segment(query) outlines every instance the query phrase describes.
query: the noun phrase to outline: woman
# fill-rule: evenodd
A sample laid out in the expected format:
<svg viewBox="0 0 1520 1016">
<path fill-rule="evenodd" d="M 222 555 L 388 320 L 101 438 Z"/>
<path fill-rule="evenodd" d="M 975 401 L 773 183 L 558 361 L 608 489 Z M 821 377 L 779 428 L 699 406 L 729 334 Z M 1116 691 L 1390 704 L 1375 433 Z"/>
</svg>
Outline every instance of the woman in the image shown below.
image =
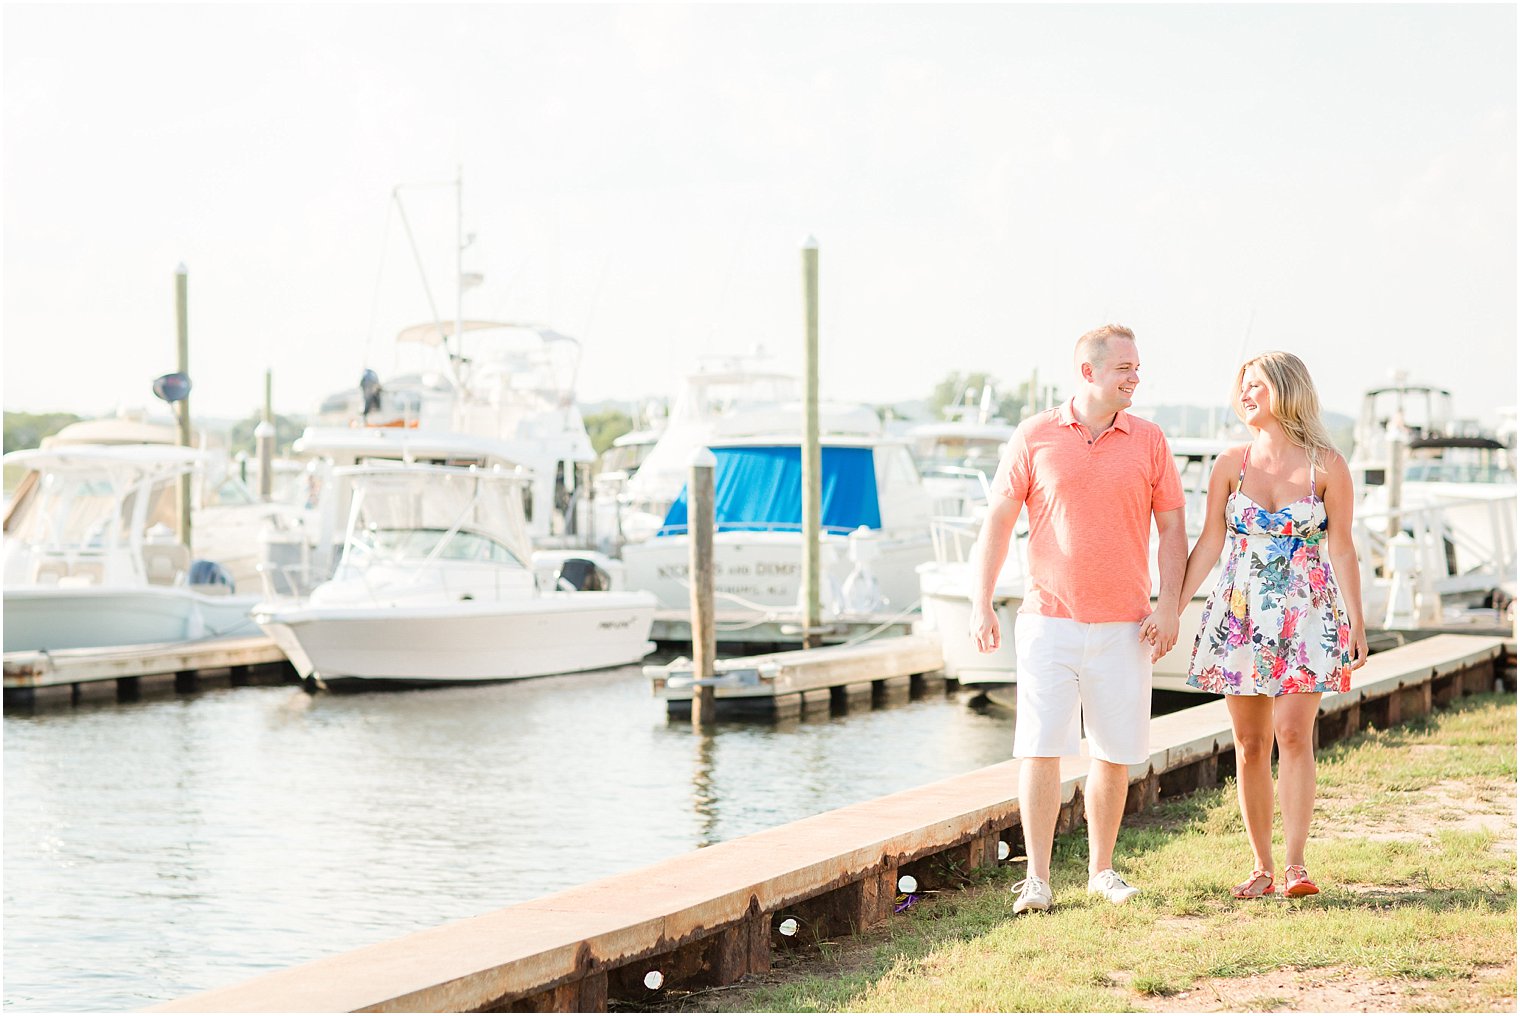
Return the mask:
<svg viewBox="0 0 1520 1016">
<path fill-rule="evenodd" d="M 1202 691 L 1225 694 L 1234 729 L 1239 802 L 1256 863 L 1250 877 L 1231 891 L 1236 898 L 1258 898 L 1276 893 L 1272 852 L 1273 789 L 1270 755 L 1275 734 L 1279 755 L 1278 785 L 1286 846 L 1285 896 L 1304 896 L 1320 891 L 1306 871 L 1304 854 L 1316 791 L 1312 733 L 1321 694 L 1349 690 L 1350 672 L 1364 664 L 1367 654 L 1357 561 L 1351 535 L 1353 486 L 1349 469 L 1322 424 L 1317 394 L 1305 365 L 1293 354 L 1271 351 L 1247 361 L 1237 373 L 1236 412 L 1252 431 L 1252 442 L 1218 457 L 1210 480 L 1204 528 L 1189 556 L 1179 604 L 1187 604 L 1229 541 L 1230 555 L 1204 609 L 1202 629 L 1195 642 L 1188 683 Z"/>
</svg>

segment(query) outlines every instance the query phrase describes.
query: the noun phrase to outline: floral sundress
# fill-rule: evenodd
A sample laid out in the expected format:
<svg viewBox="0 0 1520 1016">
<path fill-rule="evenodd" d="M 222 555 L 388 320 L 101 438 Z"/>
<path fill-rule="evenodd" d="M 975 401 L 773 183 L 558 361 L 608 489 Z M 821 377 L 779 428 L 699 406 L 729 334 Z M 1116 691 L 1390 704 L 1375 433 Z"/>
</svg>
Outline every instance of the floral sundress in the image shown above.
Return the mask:
<svg viewBox="0 0 1520 1016">
<path fill-rule="evenodd" d="M 1329 521 L 1323 501 L 1315 492 L 1314 468 L 1311 458 L 1309 494 L 1271 513 L 1242 493 L 1240 481 L 1225 503 L 1230 553 L 1217 584 L 1205 604 L 1200 632 L 1196 639 L 1187 683 L 1203 691 L 1217 694 L 1264 695 L 1348 691 L 1351 672 L 1350 632 L 1343 601 L 1324 549 Z M 1240 479 L 1243 483 L 1249 451 L 1242 460 Z"/>
</svg>

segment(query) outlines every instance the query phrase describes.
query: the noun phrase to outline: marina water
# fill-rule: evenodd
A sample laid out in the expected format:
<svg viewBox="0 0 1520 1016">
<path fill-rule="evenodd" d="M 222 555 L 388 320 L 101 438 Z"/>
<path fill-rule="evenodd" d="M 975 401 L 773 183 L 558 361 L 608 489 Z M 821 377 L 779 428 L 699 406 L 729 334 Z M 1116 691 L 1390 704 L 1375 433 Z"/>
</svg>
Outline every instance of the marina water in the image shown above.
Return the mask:
<svg viewBox="0 0 1520 1016">
<path fill-rule="evenodd" d="M 492 910 L 707 845 L 1005 760 L 1011 748 L 1012 714 L 940 695 L 890 708 L 778 725 L 726 723 L 703 735 L 667 718 L 637 666 L 614 670 L 492 685 L 311 696 L 291 685 L 221 689 L 194 695 L 4 717 L 4 1005 L 14 1011 L 127 1009 L 182 996 Z"/>
</svg>

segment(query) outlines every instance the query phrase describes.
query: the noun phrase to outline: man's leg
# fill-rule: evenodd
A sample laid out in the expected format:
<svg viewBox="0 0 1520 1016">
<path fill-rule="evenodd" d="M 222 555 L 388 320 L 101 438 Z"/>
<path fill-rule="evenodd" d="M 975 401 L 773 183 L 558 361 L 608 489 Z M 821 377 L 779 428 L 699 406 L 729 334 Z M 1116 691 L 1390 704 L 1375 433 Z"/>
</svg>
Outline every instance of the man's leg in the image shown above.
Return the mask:
<svg viewBox="0 0 1520 1016">
<path fill-rule="evenodd" d="M 1139 622 L 1114 622 L 1092 625 L 1080 672 L 1082 708 L 1092 762 L 1085 791 L 1089 849 L 1089 891 L 1098 892 L 1114 903 L 1123 903 L 1139 891 L 1113 872 L 1113 855 L 1127 797 L 1130 767 L 1148 760 L 1151 693 L 1150 646 L 1139 639 Z"/>
<path fill-rule="evenodd" d="M 1089 877 L 1113 867 L 1113 853 L 1128 793 L 1128 766 L 1093 758 L 1085 788 L 1085 800 L 1089 850 Z"/>
<path fill-rule="evenodd" d="M 1049 882 L 1054 830 L 1061 804 L 1060 783 L 1060 759 L 1055 757 L 1032 757 L 1022 759 L 1019 782 L 1020 812 L 1029 874 Z"/>
<path fill-rule="evenodd" d="M 1074 663 L 1083 635 L 1083 626 L 1071 620 L 1020 614 L 1015 622 L 1015 644 L 1019 668 L 1013 756 L 1021 760 L 1019 781 L 1020 809 L 1028 867 L 1021 894 L 1013 909 L 1016 914 L 1026 909 L 1045 910 L 1050 904 L 1050 865 L 1055 824 L 1061 806 L 1060 758 L 1078 752 L 1080 740 L 1078 686 Z"/>
</svg>

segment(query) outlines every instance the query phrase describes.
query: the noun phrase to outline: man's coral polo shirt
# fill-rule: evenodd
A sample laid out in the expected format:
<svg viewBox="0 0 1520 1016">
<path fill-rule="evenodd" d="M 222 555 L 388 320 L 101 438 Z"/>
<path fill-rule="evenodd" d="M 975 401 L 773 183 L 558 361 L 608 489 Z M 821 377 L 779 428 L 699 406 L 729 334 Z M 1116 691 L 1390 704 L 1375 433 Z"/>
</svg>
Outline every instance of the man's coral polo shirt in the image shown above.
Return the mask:
<svg viewBox="0 0 1520 1016">
<path fill-rule="evenodd" d="M 1139 621 L 1151 612 L 1150 537 L 1153 514 L 1183 508 L 1184 498 L 1180 478 L 1164 435 L 1158 425 L 1120 410 L 1113 425 L 1096 438 L 1075 418 L 1071 402 L 1025 419 L 1010 440 L 993 482 L 994 493 L 1024 501 L 1029 513 L 1029 584 L 1020 612 L 1092 622 Z"/>
</svg>

